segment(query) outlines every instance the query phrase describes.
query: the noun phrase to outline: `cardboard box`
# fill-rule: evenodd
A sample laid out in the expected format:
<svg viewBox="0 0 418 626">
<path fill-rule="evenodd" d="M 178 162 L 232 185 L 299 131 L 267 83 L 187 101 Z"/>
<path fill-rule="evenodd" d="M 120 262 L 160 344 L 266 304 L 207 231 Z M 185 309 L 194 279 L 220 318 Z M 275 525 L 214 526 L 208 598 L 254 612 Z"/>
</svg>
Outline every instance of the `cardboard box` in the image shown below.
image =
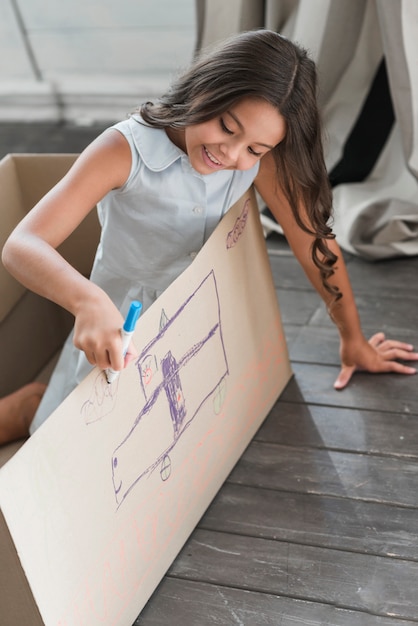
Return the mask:
<svg viewBox="0 0 418 626">
<path fill-rule="evenodd" d="M 7 355 L 0 364 L 0 397 L 35 379 L 61 346 L 73 323 L 72 317 L 60 307 L 28 291 L 10 275 L 0 262 L 0 343 L 3 355 Z M 0 249 L 15 226 L 48 190 L 64 175 L 76 158 L 76 155 L 11 154 L 0 160 Z M 89 275 L 100 232 L 97 216 L 93 211 L 60 249 L 64 256 L 85 275 Z"/>
<path fill-rule="evenodd" d="M 0 625 L 58 626 L 95 625 L 130 626 L 147 601 L 290 378 L 291 372 L 281 320 L 254 194 L 251 190 L 232 207 L 191 265 L 140 318 L 133 340 L 141 356 L 120 374 L 116 388 L 103 385 L 103 373 L 94 369 L 26 443 L 0 447 L 0 498 Z M 0 268 L 1 307 L 0 324 L 1 345 L 10 340 L 10 357 L 0 365 L 5 376 L 11 371 L 3 392 L 11 390 L 42 372 L 67 335 L 71 320 L 58 308 L 28 293 Z M 71 155 L 10 155 L 0 163 L 0 205 L 3 237 L 67 169 L 75 158 Z M 67 241 L 62 253 L 81 271 L 88 276 L 98 237 L 98 221 L 93 213 Z"/>
</svg>

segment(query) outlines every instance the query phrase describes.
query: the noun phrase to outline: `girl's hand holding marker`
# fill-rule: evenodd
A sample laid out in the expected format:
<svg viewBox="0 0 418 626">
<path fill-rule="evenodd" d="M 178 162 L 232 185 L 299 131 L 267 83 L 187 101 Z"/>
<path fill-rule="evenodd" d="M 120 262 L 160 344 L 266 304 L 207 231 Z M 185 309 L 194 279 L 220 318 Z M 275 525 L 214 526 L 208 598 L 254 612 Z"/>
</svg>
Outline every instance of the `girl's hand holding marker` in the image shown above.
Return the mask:
<svg viewBox="0 0 418 626">
<path fill-rule="evenodd" d="M 130 308 L 121 331 L 122 339 L 122 348 L 123 356 L 126 355 L 132 336 L 135 330 L 136 324 L 142 310 L 142 304 L 137 301 L 133 301 L 130 306 Z M 107 382 L 110 384 L 116 380 L 120 372 L 116 371 L 111 368 L 107 368 L 105 371 Z"/>
</svg>

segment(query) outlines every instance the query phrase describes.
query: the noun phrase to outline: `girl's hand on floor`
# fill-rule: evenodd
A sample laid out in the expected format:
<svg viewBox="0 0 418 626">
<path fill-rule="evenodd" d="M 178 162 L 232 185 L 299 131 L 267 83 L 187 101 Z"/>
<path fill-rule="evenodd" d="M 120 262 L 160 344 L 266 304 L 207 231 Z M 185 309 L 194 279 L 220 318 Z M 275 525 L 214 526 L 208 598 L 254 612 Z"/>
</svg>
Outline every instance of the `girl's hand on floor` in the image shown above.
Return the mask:
<svg viewBox="0 0 418 626">
<path fill-rule="evenodd" d="M 335 389 L 340 390 L 347 386 L 353 375 L 357 371 L 366 371 L 374 373 L 383 373 L 392 372 L 411 375 L 417 372 L 416 368 L 408 366 L 399 362 L 399 360 L 408 361 L 418 361 L 418 355 L 411 344 L 385 338 L 384 333 L 380 332 L 371 337 L 368 342 L 365 339 L 363 342 L 354 344 L 342 341 L 340 352 L 342 366 L 339 374 L 334 384 Z"/>
</svg>

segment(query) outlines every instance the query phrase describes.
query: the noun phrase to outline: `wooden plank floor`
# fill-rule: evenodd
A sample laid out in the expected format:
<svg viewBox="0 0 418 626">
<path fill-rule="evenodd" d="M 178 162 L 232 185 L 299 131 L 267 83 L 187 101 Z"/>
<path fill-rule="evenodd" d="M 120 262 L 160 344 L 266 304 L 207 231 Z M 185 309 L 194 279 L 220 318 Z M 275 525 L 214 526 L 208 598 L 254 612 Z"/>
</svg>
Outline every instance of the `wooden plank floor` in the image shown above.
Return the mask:
<svg viewBox="0 0 418 626">
<path fill-rule="evenodd" d="M 338 626 L 404 626 L 418 623 L 418 377 L 357 374 L 347 390 L 334 392 L 332 384 L 338 372 L 338 336 L 319 299 L 307 281 L 283 239 L 276 235 L 266 240 L 295 375 L 261 427 L 133 626 L 243 626 L 333 625 Z M 394 260 L 373 265 L 348 256 L 348 265 L 366 335 L 380 330 L 418 345 L 418 258 Z M 0 152 L 73 152 L 81 149 L 101 130 L 42 126 L 14 127 L 0 124 Z"/>
</svg>

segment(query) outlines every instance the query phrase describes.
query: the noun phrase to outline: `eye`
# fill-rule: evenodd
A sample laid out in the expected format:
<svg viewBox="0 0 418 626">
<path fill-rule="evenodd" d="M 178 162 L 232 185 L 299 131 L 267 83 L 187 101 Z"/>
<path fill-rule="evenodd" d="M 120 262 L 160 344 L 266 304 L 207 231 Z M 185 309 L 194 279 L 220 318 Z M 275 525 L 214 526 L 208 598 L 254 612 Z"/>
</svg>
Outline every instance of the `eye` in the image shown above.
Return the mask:
<svg viewBox="0 0 418 626">
<path fill-rule="evenodd" d="M 260 157 L 262 154 L 263 153 L 257 152 L 253 149 L 254 148 L 248 147 L 248 149 L 249 153 L 253 155 L 253 156 Z"/>
<path fill-rule="evenodd" d="M 228 128 L 225 123 L 223 119 L 224 118 L 220 118 L 220 121 L 221 129 L 228 134 L 231 135 L 233 134 L 233 131 Z"/>
</svg>

